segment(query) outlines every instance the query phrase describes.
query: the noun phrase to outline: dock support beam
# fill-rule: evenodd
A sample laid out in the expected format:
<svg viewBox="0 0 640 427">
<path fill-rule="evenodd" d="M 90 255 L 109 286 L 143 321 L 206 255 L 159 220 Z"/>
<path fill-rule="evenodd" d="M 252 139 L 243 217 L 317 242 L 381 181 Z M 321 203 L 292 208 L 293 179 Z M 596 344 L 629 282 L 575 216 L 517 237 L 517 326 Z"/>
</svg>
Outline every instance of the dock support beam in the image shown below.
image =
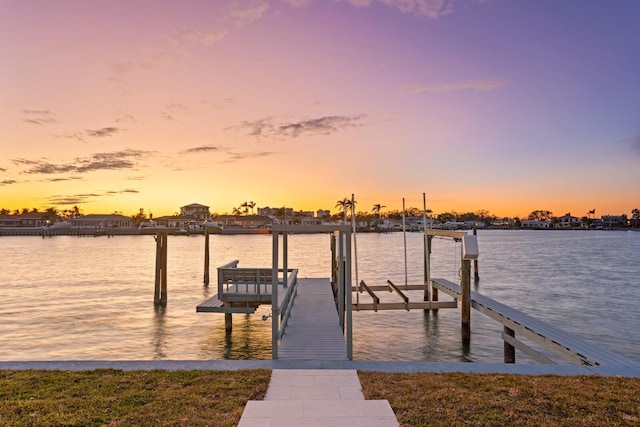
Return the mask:
<svg viewBox="0 0 640 427">
<path fill-rule="evenodd" d="M 210 281 L 210 272 L 209 263 L 210 259 L 209 252 L 209 233 L 207 225 L 204 225 L 205 229 L 204 233 L 205 235 L 205 240 L 204 263 L 204 277 L 203 281 L 205 286 L 208 286 Z"/>
<path fill-rule="evenodd" d="M 225 330 L 226 332 L 230 332 L 232 329 L 232 313 L 225 313 Z"/>
<path fill-rule="evenodd" d="M 516 363 L 515 347 L 505 341 L 504 342 L 503 351 L 504 363 Z M 504 333 L 509 336 L 515 337 L 515 331 L 511 329 L 504 325 Z"/>
<path fill-rule="evenodd" d="M 161 306 L 165 307 L 167 303 L 167 232 L 160 232 L 156 234 L 156 264 L 155 279 L 154 302 L 154 306 Z"/>
<path fill-rule="evenodd" d="M 461 294 L 462 327 L 462 336 L 463 344 L 468 345 L 471 337 L 471 303 L 470 280 L 471 260 L 462 260 Z"/>
<path fill-rule="evenodd" d="M 478 260 L 476 258 L 474 261 L 474 280 L 476 284 L 480 279 L 479 274 Z M 477 230 L 475 226 L 474 225 L 473 231 L 473 235 L 476 236 L 477 236 Z"/>
</svg>

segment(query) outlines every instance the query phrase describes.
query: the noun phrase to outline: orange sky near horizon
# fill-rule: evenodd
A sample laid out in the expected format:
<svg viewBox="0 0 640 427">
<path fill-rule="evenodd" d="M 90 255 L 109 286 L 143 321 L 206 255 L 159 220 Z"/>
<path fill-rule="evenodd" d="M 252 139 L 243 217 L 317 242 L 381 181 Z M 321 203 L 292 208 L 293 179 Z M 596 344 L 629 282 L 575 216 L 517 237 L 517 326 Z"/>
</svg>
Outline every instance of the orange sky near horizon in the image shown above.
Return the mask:
<svg viewBox="0 0 640 427">
<path fill-rule="evenodd" d="M 536 209 L 581 217 L 594 208 L 597 216 L 627 214 L 640 205 L 640 86 L 636 80 L 640 72 L 640 2 L 624 0 L 609 4 L 596 1 L 545 0 L 515 3 L 507 0 L 344 0 L 340 1 L 300 0 L 148 1 L 0 0 L 0 178 L 0 209 L 55 208 L 62 210 L 76 205 L 85 213 L 137 213 L 140 208 L 157 216 L 172 214 L 190 202 L 209 205 L 212 212 L 225 213 L 249 200 L 259 207 L 289 207 L 300 210 L 336 209 L 336 202 L 355 193 L 359 211 L 369 211 L 377 203 L 398 211 L 405 197 L 407 207 L 422 208 L 422 193 L 427 193 L 427 207 L 436 213 L 484 210 L 499 217 L 525 217 Z"/>
</svg>

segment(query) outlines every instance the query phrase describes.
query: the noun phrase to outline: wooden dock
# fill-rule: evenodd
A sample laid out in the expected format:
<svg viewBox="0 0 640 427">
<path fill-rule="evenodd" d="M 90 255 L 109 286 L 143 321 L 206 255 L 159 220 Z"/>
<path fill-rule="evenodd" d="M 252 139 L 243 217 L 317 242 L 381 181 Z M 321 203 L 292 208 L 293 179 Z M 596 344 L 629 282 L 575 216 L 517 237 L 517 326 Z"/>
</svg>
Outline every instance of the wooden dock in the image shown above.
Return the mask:
<svg viewBox="0 0 640 427">
<path fill-rule="evenodd" d="M 640 367 L 639 363 L 606 349 L 598 347 L 587 341 L 552 325 L 475 292 L 471 292 L 471 306 L 482 313 L 501 323 L 513 332 L 513 336 L 503 332 L 502 337 L 504 341 L 541 363 L 557 363 L 515 338 L 516 334 L 520 335 L 564 358 L 573 363 L 582 365 L 593 366 L 628 367 Z M 433 278 L 433 287 L 456 298 L 462 298 L 460 286 L 445 279 Z"/>
<path fill-rule="evenodd" d="M 308 278 L 306 279 L 298 279 L 298 289 L 287 327 L 278 348 L 278 358 L 285 360 L 347 360 L 347 350 L 344 335 L 339 323 L 339 318 L 329 278 Z"/>
</svg>

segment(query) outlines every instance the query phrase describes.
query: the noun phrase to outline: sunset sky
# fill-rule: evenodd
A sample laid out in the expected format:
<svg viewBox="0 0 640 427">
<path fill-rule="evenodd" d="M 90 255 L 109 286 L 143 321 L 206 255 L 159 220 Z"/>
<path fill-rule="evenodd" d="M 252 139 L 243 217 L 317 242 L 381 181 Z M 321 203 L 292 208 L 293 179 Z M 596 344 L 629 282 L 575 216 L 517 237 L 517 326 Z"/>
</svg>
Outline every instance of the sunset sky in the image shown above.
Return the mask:
<svg viewBox="0 0 640 427">
<path fill-rule="evenodd" d="M 404 196 L 408 206 L 421 208 L 423 191 L 433 212 L 486 210 L 497 216 L 524 216 L 539 209 L 582 217 L 595 207 L 596 215 L 629 213 L 640 206 L 640 0 L 292 0 L 174 1 L 0 0 L 0 208 L 16 209 L 79 206 L 84 213 L 136 213 L 140 207 L 156 216 L 172 214 L 188 203 L 201 203 L 222 214 L 248 200 L 262 206 L 336 210 L 336 201 L 355 194 L 359 210 L 368 211 L 377 203 L 399 210 Z"/>
</svg>

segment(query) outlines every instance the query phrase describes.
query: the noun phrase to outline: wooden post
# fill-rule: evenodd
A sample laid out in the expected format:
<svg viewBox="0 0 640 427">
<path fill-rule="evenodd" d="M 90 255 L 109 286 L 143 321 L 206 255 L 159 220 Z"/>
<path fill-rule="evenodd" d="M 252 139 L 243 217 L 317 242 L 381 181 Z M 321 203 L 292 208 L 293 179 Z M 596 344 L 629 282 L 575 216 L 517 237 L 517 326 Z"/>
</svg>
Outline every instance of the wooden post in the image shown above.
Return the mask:
<svg viewBox="0 0 640 427">
<path fill-rule="evenodd" d="M 504 363 L 516 363 L 515 349 L 512 345 L 504 341 L 503 350 L 504 359 Z M 515 337 L 515 331 L 514 331 L 506 326 L 504 326 L 504 333 L 512 337 Z"/>
<path fill-rule="evenodd" d="M 155 276 L 154 299 L 154 306 L 160 305 L 161 287 L 162 256 L 162 245 L 161 232 L 157 232 L 155 237 L 156 243 L 156 263 Z"/>
<path fill-rule="evenodd" d="M 162 267 L 161 290 L 162 294 L 160 299 L 160 303 L 163 307 L 167 305 L 167 260 L 168 256 L 167 247 L 168 236 L 166 232 L 162 234 Z"/>
<path fill-rule="evenodd" d="M 154 301 L 154 305 L 159 306 L 166 306 L 167 302 L 167 232 L 158 232 L 156 235 L 156 265 L 155 278 Z"/>
<path fill-rule="evenodd" d="M 477 282 L 480 280 L 479 273 L 478 265 L 478 261 L 476 258 L 474 261 L 474 281 Z M 474 225 L 473 231 L 473 235 L 476 236 L 477 236 L 477 230 L 475 226 Z"/>
<path fill-rule="evenodd" d="M 439 300 L 438 289 L 432 286 L 432 284 L 430 280 L 429 279 L 430 283 L 428 285 L 431 291 L 431 300 L 433 301 L 437 301 Z M 427 243 L 427 253 L 430 261 L 430 257 L 432 252 L 432 242 L 433 236 L 428 236 Z M 430 266 L 430 262 L 429 260 L 429 264 Z"/>
<path fill-rule="evenodd" d="M 471 264 L 470 260 L 462 260 L 461 294 L 462 327 L 462 336 L 463 344 L 468 345 L 471 335 L 470 327 L 471 325 L 471 308 L 470 285 L 470 274 Z"/>
<path fill-rule="evenodd" d="M 232 329 L 232 313 L 225 313 L 225 330 L 226 332 L 230 332 Z"/>
<path fill-rule="evenodd" d="M 209 252 L 209 233 L 207 225 L 206 224 L 204 225 L 205 229 L 205 241 L 204 264 L 204 282 L 205 286 L 209 286 L 210 276 L 210 272 L 209 263 L 210 259 Z"/>
</svg>

